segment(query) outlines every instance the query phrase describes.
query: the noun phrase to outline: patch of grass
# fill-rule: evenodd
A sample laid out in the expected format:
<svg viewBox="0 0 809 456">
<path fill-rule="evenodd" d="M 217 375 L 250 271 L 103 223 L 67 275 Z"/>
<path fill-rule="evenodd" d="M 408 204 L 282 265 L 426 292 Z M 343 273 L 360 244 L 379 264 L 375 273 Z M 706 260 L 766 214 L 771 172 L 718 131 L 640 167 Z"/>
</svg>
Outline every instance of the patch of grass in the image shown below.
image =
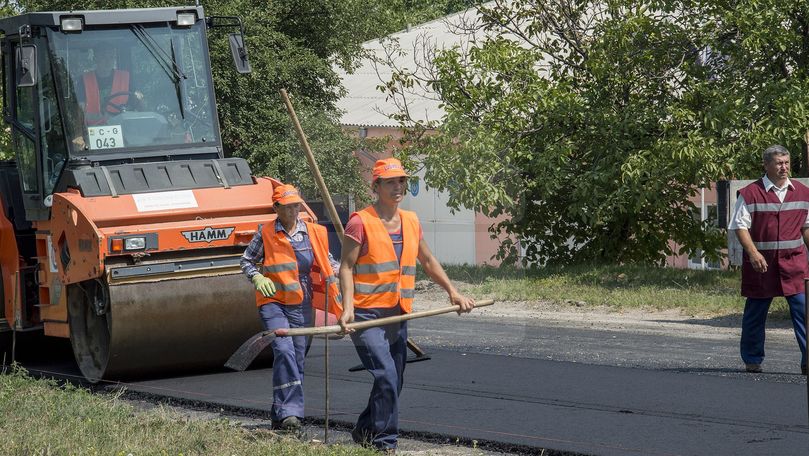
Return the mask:
<svg viewBox="0 0 809 456">
<path fill-rule="evenodd" d="M 359 447 L 310 445 L 288 438 L 281 438 L 269 431 L 248 431 L 225 419 L 213 420 L 193 420 L 165 408 L 148 411 L 138 411 L 114 395 L 98 395 L 72 385 L 60 386 L 53 381 L 32 379 L 21 368 L 15 368 L 0 377 L 0 445 L 3 454 L 38 455 L 177 455 L 371 455 L 376 453 Z"/>
<path fill-rule="evenodd" d="M 743 310 L 744 300 L 740 295 L 740 273 L 736 271 L 712 271 L 636 266 L 588 266 L 582 265 L 561 267 L 557 266 L 529 269 L 509 267 L 473 266 L 450 266 L 444 267 L 451 279 L 469 284 L 465 290 L 477 298 L 491 298 L 507 300 L 545 300 L 560 304 L 571 303 L 590 306 L 605 306 L 618 311 L 628 309 L 644 309 L 655 310 L 678 309 L 687 314 L 708 316 L 725 315 L 739 313 Z M 787 312 L 782 298 L 773 302 L 773 312 L 779 315 Z M 421 270 L 419 279 L 426 278 Z"/>
</svg>

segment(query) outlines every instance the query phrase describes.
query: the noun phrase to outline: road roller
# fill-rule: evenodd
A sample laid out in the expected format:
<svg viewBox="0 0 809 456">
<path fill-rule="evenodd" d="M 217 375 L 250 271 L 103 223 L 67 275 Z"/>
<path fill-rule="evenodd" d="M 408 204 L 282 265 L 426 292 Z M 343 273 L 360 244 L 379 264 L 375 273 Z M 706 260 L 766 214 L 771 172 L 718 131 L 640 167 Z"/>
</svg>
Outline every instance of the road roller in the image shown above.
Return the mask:
<svg viewBox="0 0 809 456">
<path fill-rule="evenodd" d="M 0 331 L 41 331 L 45 336 L 69 338 L 79 369 L 90 382 L 220 367 L 245 339 L 261 330 L 252 285 L 240 272 L 239 257 L 261 225 L 275 220 L 270 197 L 277 180 L 253 176 L 245 159 L 225 158 L 216 109 L 207 35 L 212 28 L 232 27 L 227 35 L 237 72 L 250 72 L 240 19 L 232 17 L 205 16 L 202 6 L 191 7 L 30 13 L 1 19 L 4 121 L 10 133 L 14 159 L 0 162 L 0 299 Z M 302 217 L 314 220 L 314 214 L 304 205 Z"/>
</svg>

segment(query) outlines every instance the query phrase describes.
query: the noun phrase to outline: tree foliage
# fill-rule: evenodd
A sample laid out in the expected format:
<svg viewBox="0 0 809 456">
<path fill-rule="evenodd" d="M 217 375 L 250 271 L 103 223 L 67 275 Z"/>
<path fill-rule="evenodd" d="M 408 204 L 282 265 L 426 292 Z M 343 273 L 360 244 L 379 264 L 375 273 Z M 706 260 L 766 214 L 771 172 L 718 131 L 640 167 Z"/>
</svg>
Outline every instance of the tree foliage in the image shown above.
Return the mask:
<svg viewBox="0 0 809 456">
<path fill-rule="evenodd" d="M 446 113 L 440 124 L 409 122 L 412 144 L 404 150 L 405 157 L 425 164 L 427 184 L 449 192 L 451 205 L 473 208 L 491 216 L 504 216 L 490 231 L 507 233 L 527 241 L 527 259 L 542 262 L 658 262 L 675 251 L 670 239 L 682 247 L 680 253 L 706 252 L 709 257 L 717 256 L 724 244 L 720 231 L 694 217 L 697 208 L 687 200 L 700 187 L 726 177 L 751 178 L 761 174 L 761 151 L 770 143 L 783 143 L 798 157 L 806 146 L 808 81 L 805 75 L 809 44 L 808 5 L 797 1 L 678 1 L 497 0 L 481 6 L 474 20 L 458 28 L 476 37 L 455 48 L 439 51 L 429 67 L 399 72 L 387 89 L 394 98 L 406 85 L 425 84 L 439 95 Z M 506 242 L 500 256 L 515 259 L 515 246 Z M 424 134 L 437 127 L 437 134 Z"/>
</svg>

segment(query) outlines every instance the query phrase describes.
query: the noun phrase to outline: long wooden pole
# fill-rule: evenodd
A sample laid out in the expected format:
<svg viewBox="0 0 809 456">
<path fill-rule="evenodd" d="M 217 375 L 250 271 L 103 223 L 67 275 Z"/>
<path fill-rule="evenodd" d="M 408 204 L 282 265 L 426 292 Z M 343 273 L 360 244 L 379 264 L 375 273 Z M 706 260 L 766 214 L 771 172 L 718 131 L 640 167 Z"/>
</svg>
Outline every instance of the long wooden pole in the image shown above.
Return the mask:
<svg viewBox="0 0 809 456">
<path fill-rule="evenodd" d="M 453 312 L 460 310 L 460 306 L 455 305 L 431 310 L 416 312 L 352 323 L 345 325 L 349 329 L 358 330 L 406 321 L 413 319 L 426 317 Z M 342 332 L 342 327 L 339 325 L 331 325 L 327 326 L 293 328 L 285 329 L 287 328 L 265 331 L 264 334 L 269 334 L 273 333 L 277 336 L 303 336 L 329 334 L 338 334 Z M 492 305 L 495 300 L 483 300 L 475 303 L 475 308 Z"/>
<path fill-rule="evenodd" d="M 338 215 L 330 194 L 317 164 L 304 132 L 301 126 L 292 104 L 285 89 L 281 88 L 279 92 L 283 100 L 289 115 L 294 125 L 299 140 L 304 150 L 310 170 L 313 175 L 327 210 L 327 214 L 334 226 L 341 243 L 344 235 L 344 229 Z"/>
<path fill-rule="evenodd" d="M 285 89 L 279 91 L 294 126 L 297 135 L 305 154 L 311 172 L 318 187 L 328 214 L 328 216 L 334 226 L 340 242 L 342 245 L 344 234 L 344 228 L 338 215 L 332 199 L 307 140 L 306 136 L 298 119 L 296 113 Z M 330 406 L 329 381 L 329 339 L 327 335 L 324 344 L 325 395 L 324 432 L 324 443 L 328 445 L 329 435 L 329 410 Z M 328 307 L 329 303 L 328 294 L 328 285 L 325 286 L 325 299 L 326 311 L 324 317 L 324 327 L 326 327 L 328 316 Z"/>
</svg>

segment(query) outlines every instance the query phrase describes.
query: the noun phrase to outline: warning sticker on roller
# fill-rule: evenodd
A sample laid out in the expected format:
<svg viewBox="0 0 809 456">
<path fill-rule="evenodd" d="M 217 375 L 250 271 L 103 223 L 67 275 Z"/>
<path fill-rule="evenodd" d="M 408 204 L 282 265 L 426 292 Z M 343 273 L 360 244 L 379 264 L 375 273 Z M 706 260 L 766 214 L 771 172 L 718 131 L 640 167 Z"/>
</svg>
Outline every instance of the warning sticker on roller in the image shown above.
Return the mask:
<svg viewBox="0 0 809 456">
<path fill-rule="evenodd" d="M 185 190 L 183 191 L 175 191 L 156 193 L 135 194 L 133 196 L 138 212 L 144 212 L 166 210 L 192 208 L 199 207 L 192 190 Z"/>
</svg>

